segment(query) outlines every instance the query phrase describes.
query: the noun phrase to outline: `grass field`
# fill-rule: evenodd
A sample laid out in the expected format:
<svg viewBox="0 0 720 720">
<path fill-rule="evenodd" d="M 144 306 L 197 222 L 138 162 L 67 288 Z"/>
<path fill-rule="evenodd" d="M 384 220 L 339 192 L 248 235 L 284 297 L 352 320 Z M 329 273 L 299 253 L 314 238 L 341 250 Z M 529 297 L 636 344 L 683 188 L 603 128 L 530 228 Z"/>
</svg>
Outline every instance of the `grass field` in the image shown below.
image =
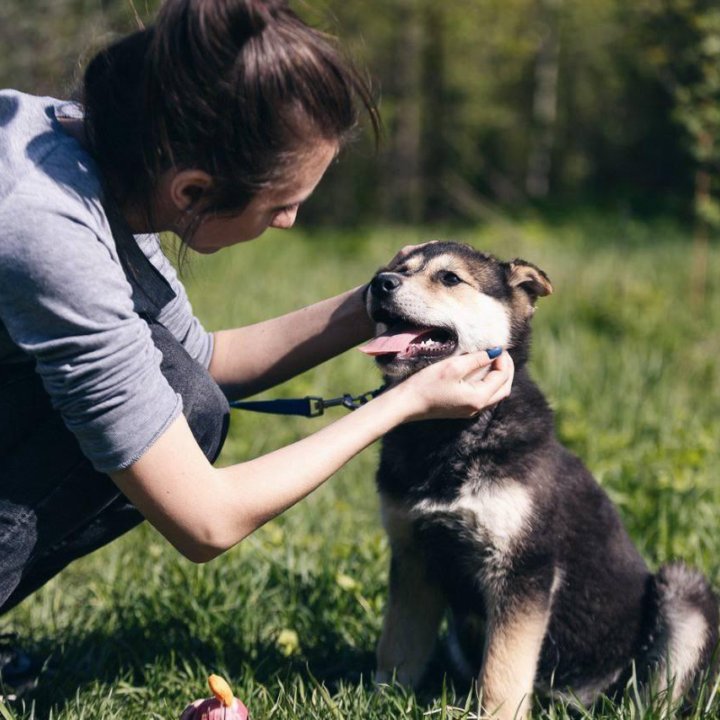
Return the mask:
<svg viewBox="0 0 720 720">
<path fill-rule="evenodd" d="M 461 693 L 444 686 L 440 667 L 420 696 L 391 687 L 376 691 L 372 685 L 373 658 L 386 592 L 387 545 L 379 523 L 373 480 L 377 447 L 364 452 L 313 496 L 216 561 L 199 567 L 183 559 L 146 526 L 70 568 L 0 622 L 0 632 L 15 631 L 30 650 L 47 661 L 36 692 L 4 709 L 8 717 L 145 720 L 149 718 L 177 718 L 187 701 L 207 695 L 205 679 L 211 671 L 226 675 L 255 718 L 471 718 L 475 708 L 462 709 Z M 533 373 L 556 409 L 559 435 L 588 464 L 619 507 L 630 532 L 652 566 L 679 556 L 702 568 L 720 589 L 720 247 L 710 251 L 706 300 L 690 303 L 690 240 L 677 226 L 583 215 L 557 224 L 531 220 L 450 234 L 506 258 L 522 256 L 548 271 L 556 294 L 541 301 L 535 323 Z M 404 244 L 442 237 L 450 233 L 386 229 L 364 232 L 273 233 L 260 241 L 190 262 L 185 278 L 197 312 L 209 329 L 259 320 L 359 284 Z M 345 412 L 337 409 L 321 420 L 282 419 L 236 413 L 221 463 L 237 462 L 295 440 Z M 312 394 L 328 397 L 377 387 L 378 377 L 369 359 L 351 352 L 269 393 L 275 397 Z M 593 717 L 661 717 L 661 706 L 637 709 L 628 704 L 596 708 Z M 558 705 L 536 709 L 535 717 L 566 718 L 566 709 Z M 697 715 L 720 716 L 720 704 L 714 700 Z"/>
</svg>

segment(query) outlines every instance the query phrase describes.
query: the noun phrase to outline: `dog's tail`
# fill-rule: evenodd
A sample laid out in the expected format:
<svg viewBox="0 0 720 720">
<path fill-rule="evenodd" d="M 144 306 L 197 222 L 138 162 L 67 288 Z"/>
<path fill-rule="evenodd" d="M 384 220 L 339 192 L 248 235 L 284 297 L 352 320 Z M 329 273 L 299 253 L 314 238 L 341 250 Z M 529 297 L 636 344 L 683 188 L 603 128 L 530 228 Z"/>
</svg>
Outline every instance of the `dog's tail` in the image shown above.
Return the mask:
<svg viewBox="0 0 720 720">
<path fill-rule="evenodd" d="M 683 699 L 694 701 L 702 683 L 709 685 L 717 670 L 715 657 L 718 640 L 718 601 L 702 573 L 681 563 L 672 563 L 661 567 L 653 579 L 657 608 L 656 636 L 654 640 L 650 659 L 655 667 L 657 690 L 671 692 L 673 700 Z"/>
</svg>

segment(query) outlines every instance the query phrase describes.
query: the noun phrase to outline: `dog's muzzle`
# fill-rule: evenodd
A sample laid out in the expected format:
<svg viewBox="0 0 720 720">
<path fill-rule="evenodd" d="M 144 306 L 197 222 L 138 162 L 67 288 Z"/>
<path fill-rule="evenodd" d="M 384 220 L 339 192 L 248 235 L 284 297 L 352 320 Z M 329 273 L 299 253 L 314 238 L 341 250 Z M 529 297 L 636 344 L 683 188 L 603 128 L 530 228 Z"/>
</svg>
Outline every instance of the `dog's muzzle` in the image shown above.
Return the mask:
<svg viewBox="0 0 720 720">
<path fill-rule="evenodd" d="M 402 276 L 396 273 L 388 272 L 383 272 L 376 275 L 371 282 L 371 292 L 376 298 L 381 299 L 390 297 L 402 284 Z"/>
</svg>

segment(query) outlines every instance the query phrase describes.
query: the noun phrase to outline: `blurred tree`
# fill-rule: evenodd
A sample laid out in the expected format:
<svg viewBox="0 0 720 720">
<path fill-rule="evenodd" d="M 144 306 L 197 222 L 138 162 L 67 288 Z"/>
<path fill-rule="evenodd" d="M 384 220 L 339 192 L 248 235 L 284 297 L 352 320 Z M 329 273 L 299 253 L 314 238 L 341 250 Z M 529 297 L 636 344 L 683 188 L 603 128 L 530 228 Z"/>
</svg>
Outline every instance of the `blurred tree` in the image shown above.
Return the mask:
<svg viewBox="0 0 720 720">
<path fill-rule="evenodd" d="M 700 236 L 720 223 L 717 188 L 720 120 L 720 35 L 717 0 L 454 0 L 450 4 L 423 0 L 296 0 L 295 7 L 311 22 L 341 37 L 343 49 L 373 76 L 387 133 L 378 158 L 363 134 L 303 212 L 306 220 L 347 224 L 379 219 L 415 222 L 459 218 L 474 221 L 529 202 L 599 198 L 622 202 L 627 208 L 646 206 L 651 210 L 695 205 Z M 67 97 L 77 83 L 84 60 L 115 33 L 123 33 L 150 19 L 160 0 L 1 0 L 0 5 L 0 85 Z"/>
<path fill-rule="evenodd" d="M 415 223 L 422 219 L 424 202 L 421 151 L 422 110 L 423 92 L 423 48 L 425 37 L 421 4 L 416 0 L 396 0 L 393 10 L 396 33 L 392 74 L 389 78 L 387 89 L 394 98 L 394 111 L 385 156 L 385 162 L 387 167 L 385 189 L 382 208 L 384 216 L 392 220 L 403 220 Z"/>
<path fill-rule="evenodd" d="M 131 0 L 3 0 L 0 4 L 0 44 L 5 51 L 0 62 L 0 87 L 12 87 L 37 94 L 69 95 L 79 82 L 82 66 L 93 50 L 105 44 L 114 33 L 127 32 L 135 28 L 140 17 L 150 18 L 158 2 L 154 0 L 145 0 L 135 3 Z"/>
<path fill-rule="evenodd" d="M 529 154 L 525 186 L 530 197 L 546 197 L 550 189 L 550 175 L 552 164 L 552 153 L 556 131 L 558 83 L 560 49 L 559 10 L 563 0 L 537 0 L 538 22 L 540 29 L 540 39 L 535 61 L 535 80 L 532 104 L 532 143 Z"/>
<path fill-rule="evenodd" d="M 685 142 L 694 161 L 694 194 L 695 228 L 692 291 L 694 302 L 702 301 L 705 291 L 708 241 L 711 234 L 717 235 L 720 230 L 720 8 L 715 0 L 644 0 L 646 45 L 643 49 L 648 63 L 655 69 L 673 100 L 672 118 L 685 130 Z"/>
</svg>

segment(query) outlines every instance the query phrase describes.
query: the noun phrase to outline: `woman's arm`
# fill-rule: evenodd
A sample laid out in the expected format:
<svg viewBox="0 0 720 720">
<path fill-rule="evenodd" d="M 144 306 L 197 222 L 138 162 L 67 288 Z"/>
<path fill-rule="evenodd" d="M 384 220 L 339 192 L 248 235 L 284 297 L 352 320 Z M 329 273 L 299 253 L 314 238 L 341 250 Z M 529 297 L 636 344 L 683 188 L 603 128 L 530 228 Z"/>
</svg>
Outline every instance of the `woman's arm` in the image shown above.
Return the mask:
<svg viewBox="0 0 720 720">
<path fill-rule="evenodd" d="M 178 418 L 141 458 L 127 469 L 111 475 L 121 490 L 149 521 L 184 555 L 196 562 L 208 561 L 234 545 L 263 524 L 313 491 L 355 455 L 395 426 L 406 421 L 438 417 L 468 417 L 508 396 L 512 382 L 513 364 L 507 352 L 492 362 L 484 351 L 445 360 L 430 366 L 348 415 L 304 439 L 258 458 L 221 469 L 213 468 L 198 447 L 184 418 Z M 476 370 L 492 364 L 492 368 L 482 381 L 470 380 Z"/>
<path fill-rule="evenodd" d="M 230 398 L 245 397 L 274 386 L 349 349 L 372 335 L 373 326 L 364 307 L 363 286 L 350 291 L 271 320 L 240 328 L 216 332 L 214 349 L 209 369 L 212 376 Z"/>
</svg>

